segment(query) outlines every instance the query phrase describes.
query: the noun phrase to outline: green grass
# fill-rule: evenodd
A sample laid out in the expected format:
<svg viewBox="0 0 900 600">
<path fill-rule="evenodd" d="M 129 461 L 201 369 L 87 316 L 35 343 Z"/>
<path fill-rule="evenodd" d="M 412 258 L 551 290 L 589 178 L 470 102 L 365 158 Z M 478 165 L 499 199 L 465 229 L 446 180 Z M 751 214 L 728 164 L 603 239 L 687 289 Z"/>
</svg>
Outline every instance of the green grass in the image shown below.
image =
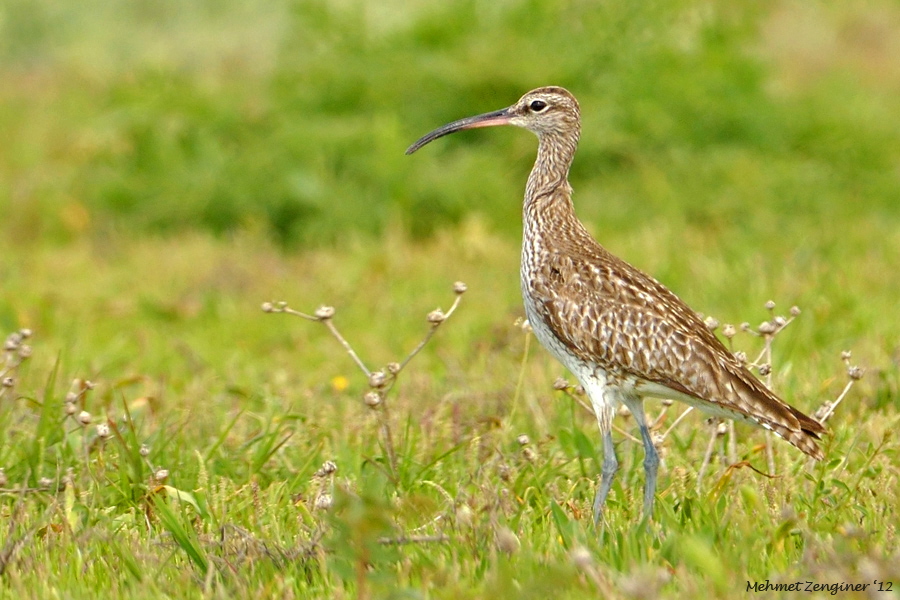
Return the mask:
<svg viewBox="0 0 900 600">
<path fill-rule="evenodd" d="M 284 1 L 264 4 L 158 2 L 154 4 L 14 2 L 0 4 L 0 279 L 0 335 L 30 327 L 32 353 L 0 401 L 0 597 L 412 597 L 736 597 L 750 581 L 900 582 L 897 518 L 900 285 L 900 115 L 896 110 L 900 11 L 892 4 L 701 3 L 455 2 L 379 4 Z M 525 132 L 493 130 L 460 134 L 407 158 L 402 150 L 419 135 L 451 119 L 504 106 L 533 86 L 563 84 L 579 97 L 586 124 L 572 176 L 579 213 L 605 245 L 663 281 L 697 309 L 731 323 L 763 321 L 770 297 L 781 315 L 796 303 L 804 313 L 775 340 L 775 389 L 807 413 L 838 394 L 846 381 L 842 349 L 868 371 L 829 422 L 825 461 L 811 466 L 791 446 L 775 441 L 777 477 L 770 479 L 715 457 L 699 491 L 696 479 L 710 435 L 701 415 L 690 415 L 666 441 L 654 524 L 641 525 L 642 449 L 623 435 L 616 436 L 621 467 L 602 532 L 589 523 L 600 452 L 595 420 L 552 383 L 564 370 L 515 324 L 522 315 L 517 278 L 520 199 L 536 141 Z M 428 330 L 427 312 L 452 304 L 457 279 L 470 287 L 457 311 L 401 375 L 387 402 L 397 465 L 391 466 L 377 414 L 362 402 L 367 380 L 321 325 L 259 310 L 263 301 L 284 300 L 307 312 L 332 304 L 337 326 L 372 369 L 403 358 Z M 738 457 L 766 471 L 762 432 L 737 426 Z M 75 404 L 92 415 L 86 428 L 64 413 L 73 378 L 96 382 Z M 736 344 L 754 355 L 760 345 L 742 334 Z M 326 459 L 337 463 L 336 474 L 316 475 Z"/>
</svg>

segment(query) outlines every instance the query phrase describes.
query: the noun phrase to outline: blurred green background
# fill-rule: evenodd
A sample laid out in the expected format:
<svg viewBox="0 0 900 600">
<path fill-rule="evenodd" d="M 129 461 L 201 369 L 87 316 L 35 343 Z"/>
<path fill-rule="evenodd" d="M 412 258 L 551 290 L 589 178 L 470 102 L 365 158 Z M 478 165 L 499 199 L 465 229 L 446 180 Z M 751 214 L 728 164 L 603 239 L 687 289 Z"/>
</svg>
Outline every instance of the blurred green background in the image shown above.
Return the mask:
<svg viewBox="0 0 900 600">
<path fill-rule="evenodd" d="M 519 200 L 535 142 L 526 134 L 480 132 L 452 138 L 412 159 L 402 153 L 419 135 L 451 119 L 504 106 L 535 86 L 554 84 L 571 88 L 582 104 L 586 129 L 573 173 L 581 216 L 607 230 L 635 230 L 662 220 L 760 241 L 793 236 L 797 243 L 822 249 L 840 245 L 837 238 L 805 235 L 809 228 L 840 221 L 895 220 L 900 210 L 900 33 L 900 10 L 894 2 L 633 2 L 460 0 L 451 2 L 271 0 L 267 2 L 154 0 L 150 2 L 5 0 L 0 9 L 0 139 L 2 235 L 22 243 L 45 238 L 60 241 L 117 230 L 135 234 L 201 228 L 218 233 L 258 228 L 290 248 L 331 241 L 354 233 L 376 234 L 395 221 L 417 237 L 476 213 L 510 237 L 519 230 Z"/>
</svg>

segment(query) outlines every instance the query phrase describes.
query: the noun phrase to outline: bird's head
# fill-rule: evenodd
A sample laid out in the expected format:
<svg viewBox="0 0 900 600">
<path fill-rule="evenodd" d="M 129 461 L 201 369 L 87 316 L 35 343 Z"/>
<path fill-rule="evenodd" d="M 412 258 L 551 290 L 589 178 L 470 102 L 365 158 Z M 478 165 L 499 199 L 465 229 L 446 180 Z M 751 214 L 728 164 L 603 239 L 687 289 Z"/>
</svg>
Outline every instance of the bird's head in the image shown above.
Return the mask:
<svg viewBox="0 0 900 600">
<path fill-rule="evenodd" d="M 540 137 L 552 135 L 577 137 L 579 133 L 580 113 L 577 101 L 571 93 L 560 87 L 542 87 L 526 93 L 512 106 L 499 110 L 458 120 L 443 126 L 425 135 L 407 149 L 406 154 L 411 154 L 433 140 L 458 131 L 475 128 L 504 125 L 513 125 L 530 130 Z"/>
</svg>

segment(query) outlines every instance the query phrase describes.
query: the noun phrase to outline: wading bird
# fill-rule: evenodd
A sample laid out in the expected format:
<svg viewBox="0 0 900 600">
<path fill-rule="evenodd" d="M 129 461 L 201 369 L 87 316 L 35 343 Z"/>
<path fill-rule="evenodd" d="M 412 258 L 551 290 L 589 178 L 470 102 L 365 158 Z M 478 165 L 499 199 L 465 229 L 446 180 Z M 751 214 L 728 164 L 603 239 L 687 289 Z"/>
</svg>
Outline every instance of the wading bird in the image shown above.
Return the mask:
<svg viewBox="0 0 900 600">
<path fill-rule="evenodd" d="M 644 517 L 652 517 L 659 459 L 647 426 L 643 406 L 644 397 L 666 398 L 680 401 L 715 415 L 767 428 L 810 456 L 820 460 L 824 456 L 815 441 L 825 431 L 822 425 L 780 399 L 747 370 L 681 299 L 653 278 L 611 254 L 590 236 L 575 214 L 568 175 L 580 136 L 580 110 L 574 95 L 559 87 L 544 87 L 529 92 L 510 107 L 452 122 L 422 137 L 405 151 L 409 155 L 437 138 L 466 129 L 512 124 L 532 131 L 539 139 L 537 158 L 526 185 L 523 214 L 524 226 L 520 277 L 526 315 L 538 341 L 577 377 L 590 399 L 601 430 L 604 456 L 600 481 L 593 504 L 594 518 L 598 522 L 618 466 L 610 428 L 619 403 L 624 403 L 637 420 L 645 452 Z"/>
</svg>

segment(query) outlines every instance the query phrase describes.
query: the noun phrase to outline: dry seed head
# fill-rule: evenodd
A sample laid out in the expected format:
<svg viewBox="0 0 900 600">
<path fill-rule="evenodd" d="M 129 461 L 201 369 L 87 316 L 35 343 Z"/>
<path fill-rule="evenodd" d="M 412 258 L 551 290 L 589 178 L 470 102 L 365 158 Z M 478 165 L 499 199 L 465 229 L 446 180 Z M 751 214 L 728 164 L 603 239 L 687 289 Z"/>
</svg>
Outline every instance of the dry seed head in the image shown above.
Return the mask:
<svg viewBox="0 0 900 600">
<path fill-rule="evenodd" d="M 570 558 L 573 564 L 580 570 L 586 570 L 592 568 L 594 564 L 594 562 L 589 550 L 582 546 L 576 546 L 570 553 Z"/>
<path fill-rule="evenodd" d="M 89 390 L 93 390 L 95 386 L 95 383 L 89 380 L 85 380 L 83 383 L 85 389 Z"/>
<path fill-rule="evenodd" d="M 750 322 L 742 322 L 740 326 L 740 330 L 747 332 L 751 331 L 751 327 L 749 323 Z"/>
<path fill-rule="evenodd" d="M 841 358 L 843 361 L 847 361 L 851 359 L 852 354 L 850 350 L 846 350 L 841 352 Z"/>
<path fill-rule="evenodd" d="M 154 478 L 157 483 L 164 483 L 169 476 L 169 470 L 160 468 L 154 473 Z"/>
<path fill-rule="evenodd" d="M 324 462 L 320 469 L 313 475 L 316 477 L 325 477 L 333 474 L 337 471 L 338 467 L 334 461 L 329 460 Z"/>
<path fill-rule="evenodd" d="M 8 481 L 7 477 L 3 468 L 0 468 L 0 488 L 3 488 L 7 486 L 8 482 Z"/>
<path fill-rule="evenodd" d="M 537 454 L 532 448 L 526 447 L 522 449 L 522 454 L 525 460 L 529 462 L 534 462 L 537 458 Z"/>
<path fill-rule="evenodd" d="M 83 426 L 87 426 L 91 421 L 91 414 L 86 411 L 81 411 L 77 417 L 77 421 Z"/>
<path fill-rule="evenodd" d="M 6 388 L 10 388 L 14 386 L 15 382 L 14 378 L 10 376 L 8 376 L 3 378 L 1 383 L 0 384 L 1 386 Z"/>
<path fill-rule="evenodd" d="M 316 497 L 314 504 L 314 508 L 317 510 L 327 510 L 331 508 L 333 504 L 333 499 L 332 495 L 327 493 L 323 493 Z"/>
<path fill-rule="evenodd" d="M 774 317 L 774 322 L 776 326 L 780 328 L 785 326 L 787 322 L 786 318 L 783 316 L 778 316 Z"/>
<path fill-rule="evenodd" d="M 568 381 L 561 377 L 557 377 L 553 384 L 553 388 L 558 391 L 566 390 L 569 386 Z"/>
<path fill-rule="evenodd" d="M 364 400 L 365 404 L 371 408 L 374 408 L 381 404 L 382 400 L 382 396 L 379 391 L 371 390 L 366 392 L 364 396 Z"/>
<path fill-rule="evenodd" d="M 704 319 L 704 323 L 710 331 L 715 331 L 719 326 L 719 322 L 715 317 L 709 316 Z"/>
<path fill-rule="evenodd" d="M 104 439 L 108 438 L 111 434 L 110 426 L 106 423 L 99 423 L 96 428 L 96 431 L 99 438 Z"/>
<path fill-rule="evenodd" d="M 522 330 L 527 333 L 529 333 L 533 332 L 533 329 L 528 319 L 524 319 L 519 325 Z"/>
<path fill-rule="evenodd" d="M 270 302 L 263 302 L 261 306 L 262 311 L 268 313 L 269 313 L 273 312 L 275 308 L 273 304 Z"/>
<path fill-rule="evenodd" d="M 522 446 L 526 446 L 530 443 L 530 439 L 528 435 L 526 434 L 521 434 L 515 439 L 517 439 L 517 443 Z"/>
<path fill-rule="evenodd" d="M 31 358 L 32 353 L 32 347 L 26 344 L 22 344 L 19 349 L 18 354 L 20 358 L 25 359 Z"/>
<path fill-rule="evenodd" d="M 66 415 L 71 416 L 75 414 L 78 409 L 77 405 L 74 403 L 66 403 L 65 406 L 65 411 Z"/>
<path fill-rule="evenodd" d="M 745 364 L 747 361 L 747 357 L 745 352 L 741 351 L 736 351 L 734 355 L 739 364 Z"/>
<path fill-rule="evenodd" d="M 464 294 L 467 290 L 467 285 L 461 281 L 456 281 L 453 286 L 453 291 L 458 295 Z"/>
<path fill-rule="evenodd" d="M 796 305 L 791 307 L 789 312 L 792 317 L 796 317 L 800 315 L 801 313 L 801 309 L 797 306 Z"/>
<path fill-rule="evenodd" d="M 4 346 L 4 350 L 11 352 L 16 350 L 19 346 L 21 342 L 21 337 L 18 333 L 13 333 L 8 336 L 5 341 Z"/>
<path fill-rule="evenodd" d="M 496 536 L 497 546 L 499 550 L 507 554 L 511 554 L 519 550 L 520 544 L 518 537 L 509 528 L 503 527 L 499 527 L 496 532 Z"/>
<path fill-rule="evenodd" d="M 727 424 L 723 422 L 719 422 L 716 429 L 716 433 L 718 436 L 722 436 L 726 434 L 728 429 Z"/>
<path fill-rule="evenodd" d="M 316 309 L 314 314 L 317 319 L 322 320 L 326 320 L 330 319 L 334 316 L 335 312 L 334 308 L 330 306 L 325 306 L 323 305 Z"/>
<path fill-rule="evenodd" d="M 143 444 L 142 444 L 139 450 L 140 455 L 145 458 L 150 455 L 150 450 L 149 446 L 145 443 Z"/>
<path fill-rule="evenodd" d="M 765 309 L 770 311 L 774 309 L 776 305 L 774 301 L 770 300 L 765 303 Z"/>
<path fill-rule="evenodd" d="M 858 380 L 862 378 L 864 374 L 864 370 L 860 367 L 856 366 L 850 366 L 848 369 L 848 375 L 852 381 Z"/>
<path fill-rule="evenodd" d="M 674 405 L 674 401 L 668 398 L 665 398 L 661 400 L 661 404 L 666 407 Z"/>
<path fill-rule="evenodd" d="M 463 502 L 456 511 L 456 521 L 458 526 L 468 528 L 472 526 L 474 519 L 474 514 L 471 508 Z"/>
<path fill-rule="evenodd" d="M 392 375 L 397 375 L 401 371 L 402 367 L 401 363 L 395 362 L 389 362 L 386 367 L 387 371 Z"/>
<path fill-rule="evenodd" d="M 665 440 L 665 436 L 663 432 L 660 431 L 656 432 L 652 432 L 651 436 L 651 440 L 661 459 L 665 460 L 667 453 L 668 449 L 664 445 Z"/>
<path fill-rule="evenodd" d="M 24 328 L 19 330 L 19 332 L 18 332 L 22 339 L 26 339 L 31 337 L 33 334 L 32 330 L 28 328 Z"/>
<path fill-rule="evenodd" d="M 774 333 L 776 329 L 775 325 L 770 321 L 766 321 L 759 324 L 758 329 L 759 333 L 766 335 Z"/>
<path fill-rule="evenodd" d="M 74 404 L 78 399 L 78 394 L 70 391 L 66 394 L 65 399 L 65 403 L 70 404 Z"/>
<path fill-rule="evenodd" d="M 446 317 L 440 309 L 435 310 L 430 312 L 427 316 L 427 321 L 432 324 L 435 325 L 439 324 L 444 321 Z"/>
<path fill-rule="evenodd" d="M 38 480 L 39 487 L 40 487 L 45 489 L 50 488 L 53 482 L 51 481 L 53 480 L 48 477 L 43 477 Z"/>
<path fill-rule="evenodd" d="M 368 381 L 369 386 L 373 388 L 382 388 L 386 385 L 387 379 L 386 374 L 382 371 L 374 371 L 369 374 Z"/>
<path fill-rule="evenodd" d="M 759 373 L 761 376 L 765 376 L 769 375 L 772 371 L 772 369 L 771 365 L 767 363 L 764 363 L 759 365 L 758 369 Z"/>
<path fill-rule="evenodd" d="M 736 334 L 737 331 L 735 326 L 732 324 L 724 324 L 722 333 L 725 337 L 729 339 L 733 338 Z"/>
</svg>

